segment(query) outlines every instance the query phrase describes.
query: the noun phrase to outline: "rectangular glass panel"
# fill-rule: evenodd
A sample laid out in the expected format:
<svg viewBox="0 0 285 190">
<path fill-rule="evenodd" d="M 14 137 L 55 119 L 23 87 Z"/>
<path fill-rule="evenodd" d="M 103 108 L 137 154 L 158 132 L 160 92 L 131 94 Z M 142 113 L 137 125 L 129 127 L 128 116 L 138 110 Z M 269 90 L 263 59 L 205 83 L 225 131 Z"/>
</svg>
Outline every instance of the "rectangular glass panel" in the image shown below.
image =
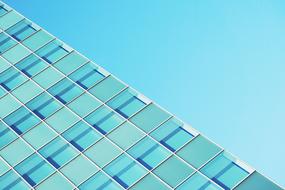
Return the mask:
<svg viewBox="0 0 285 190">
<path fill-rule="evenodd" d="M 24 83 L 28 79 L 15 69 L 12 67 L 6 70 L 6 71 L 1 74 L 0 79 L 0 85 L 5 89 L 8 91 L 10 91 Z"/>
<path fill-rule="evenodd" d="M 1 176 L 0 183 L 0 187 L 6 190 L 14 189 L 17 190 L 28 190 L 31 188 L 13 171 L 11 170 L 8 172 L 3 176 Z"/>
<path fill-rule="evenodd" d="M 6 108 L 4 109 L 0 109 L 0 118 L 2 119 L 9 114 L 14 111 L 22 105 L 18 102 L 16 100 L 12 95 L 8 94 L 6 94 L 6 95 L 0 98 L 0 108 Z"/>
<path fill-rule="evenodd" d="M 161 190 L 170 190 L 170 188 L 169 188 L 159 180 L 158 179 L 158 178 L 151 174 L 149 174 L 147 175 L 132 187 L 131 186 L 130 190 Z"/>
<path fill-rule="evenodd" d="M 13 10 L 9 12 L 0 18 L 0 28 L 3 30 L 5 30 L 12 26 L 18 22 L 23 19 L 23 17 L 19 15 L 16 11 Z"/>
<path fill-rule="evenodd" d="M 53 68 L 51 67 L 49 67 L 37 75 L 33 78 L 35 82 L 36 82 L 41 86 L 46 89 L 47 89 L 62 79 L 64 76 L 58 72 Z"/>
<path fill-rule="evenodd" d="M 1 54 L 13 46 L 16 45 L 17 42 L 15 41 L 11 38 L 5 34 L 4 33 L 0 33 L 0 54 Z"/>
<path fill-rule="evenodd" d="M 0 150 L 7 145 L 17 138 L 17 135 L 2 122 L 0 120 L 0 140 L 1 138 L 0 143 Z"/>
<path fill-rule="evenodd" d="M 36 29 L 31 25 L 33 24 L 25 19 L 24 19 L 8 29 L 6 32 L 12 36 L 12 37 L 18 41 L 22 41 L 23 40 L 31 35 L 36 32 Z"/>
<path fill-rule="evenodd" d="M 54 38 L 49 34 L 42 30 L 39 30 L 39 31 L 35 33 L 31 36 L 23 41 L 23 44 L 33 51 L 35 51 L 47 43 Z"/>
</svg>

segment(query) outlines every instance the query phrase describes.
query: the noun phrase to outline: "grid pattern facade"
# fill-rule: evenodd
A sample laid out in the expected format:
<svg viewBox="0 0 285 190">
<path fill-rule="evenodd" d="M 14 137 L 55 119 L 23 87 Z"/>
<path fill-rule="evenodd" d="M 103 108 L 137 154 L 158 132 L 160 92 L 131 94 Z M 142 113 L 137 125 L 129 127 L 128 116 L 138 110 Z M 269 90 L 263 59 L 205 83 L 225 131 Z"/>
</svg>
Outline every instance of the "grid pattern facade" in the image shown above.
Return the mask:
<svg viewBox="0 0 285 190">
<path fill-rule="evenodd" d="M 123 189 L 140 190 L 150 189 L 161 190 L 173 189 L 182 190 L 213 190 L 248 189 L 246 185 L 251 182 L 252 187 L 261 181 L 265 183 L 267 179 L 261 175 L 258 180 L 253 179 L 258 173 L 250 167 L 153 102 L 59 40 L 6 5 L 1 2 L 0 7 L 0 189 L 13 190 L 37 189 L 41 190 L 58 189 L 62 190 L 77 189 L 119 190 Z M 268 180 L 267 187 L 282 189 Z"/>
</svg>

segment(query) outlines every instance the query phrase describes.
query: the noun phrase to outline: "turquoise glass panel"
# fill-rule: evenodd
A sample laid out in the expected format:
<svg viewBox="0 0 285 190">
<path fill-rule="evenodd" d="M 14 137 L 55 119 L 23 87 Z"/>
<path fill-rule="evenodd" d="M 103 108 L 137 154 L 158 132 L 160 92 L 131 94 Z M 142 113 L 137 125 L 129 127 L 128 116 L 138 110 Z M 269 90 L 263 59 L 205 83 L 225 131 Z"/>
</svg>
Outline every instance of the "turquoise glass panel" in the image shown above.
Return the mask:
<svg viewBox="0 0 285 190">
<path fill-rule="evenodd" d="M 0 187 L 4 190 L 29 190 L 30 188 L 14 171 L 10 170 L 10 171 L 5 174 L 5 175 L 0 177 Z"/>
<path fill-rule="evenodd" d="M 16 68 L 10 67 L 10 68 L 3 72 L 0 76 L 0 84 L 5 90 L 10 91 L 14 89 L 22 84 L 29 79 L 27 78 L 15 69 Z"/>
<path fill-rule="evenodd" d="M 5 58 L 0 57 L 0 73 L 2 73 L 3 72 L 11 66 L 6 60 L 3 59 Z M 1 39 L 1 35 L 0 33 L 0 37 Z M 1 44 L 1 40 L 0 38 L 0 42 Z M 1 54 L 1 49 L 0 51 Z M 0 47 L 1 48 L 1 45 Z"/>
<path fill-rule="evenodd" d="M 33 24 L 25 19 L 21 21 L 9 28 L 6 32 L 14 38 L 15 40 L 20 41 L 21 41 L 28 37 L 36 32 L 36 29 L 31 25 Z"/>
<path fill-rule="evenodd" d="M 47 89 L 62 79 L 64 76 L 58 72 L 53 68 L 51 67 L 49 67 L 43 71 L 34 77 L 33 76 L 33 80 L 39 84 L 39 85 L 45 89 Z"/>
<path fill-rule="evenodd" d="M 26 103 L 33 98 L 40 94 L 40 93 L 44 91 L 34 82 L 30 80 L 29 80 L 11 92 L 14 96 L 24 104 Z"/>
<path fill-rule="evenodd" d="M 13 10 L 9 12 L 0 18 L 0 28 L 3 30 L 5 30 L 12 26 L 18 22 L 23 19 L 23 17 L 19 15 L 16 11 Z"/>
<path fill-rule="evenodd" d="M 34 189 L 39 190 L 73 190 L 74 188 L 74 186 L 64 177 L 60 174 L 59 173 L 55 173 L 46 180 Z"/>
<path fill-rule="evenodd" d="M 7 165 L 1 157 L 0 158 L 0 176 L 1 176 L 6 173 L 6 172 L 10 170 L 10 166 Z"/>
<path fill-rule="evenodd" d="M 147 175 L 132 187 L 131 186 L 130 190 L 146 190 L 150 189 L 159 190 L 168 190 L 172 189 L 168 187 L 159 180 L 158 178 L 151 174 L 149 174 Z"/>
<path fill-rule="evenodd" d="M 6 95 L 0 98 L 0 107 L 2 108 L 6 108 L 4 109 L 0 109 L 0 118 L 2 119 L 10 113 L 14 111 L 20 107 L 21 105 L 20 103 L 16 101 L 16 100 L 12 95 L 8 94 L 6 94 Z"/>
<path fill-rule="evenodd" d="M 5 34 L 4 33 L 0 33 L 0 54 L 1 54 L 13 46 L 16 45 L 17 42 Z"/>
<path fill-rule="evenodd" d="M 11 48 L 4 53 L 3 52 L 2 56 L 11 63 L 14 64 L 21 60 L 25 57 L 29 55 L 30 53 L 30 51 L 22 45 L 21 44 L 17 44 L 17 45 Z"/>
<path fill-rule="evenodd" d="M 5 5 L 1 5 L 0 8 L 0 16 L 6 15 L 5 14 L 9 11 L 3 6 Z"/>
<path fill-rule="evenodd" d="M 17 135 L 2 122 L 0 120 L 0 140 L 1 138 L 0 143 L 0 150 L 7 145 L 17 138 Z"/>
<path fill-rule="evenodd" d="M 33 51 L 37 50 L 38 49 L 53 39 L 53 37 L 49 34 L 42 30 L 40 30 L 34 34 L 25 40 L 24 39 L 23 44 Z"/>
</svg>

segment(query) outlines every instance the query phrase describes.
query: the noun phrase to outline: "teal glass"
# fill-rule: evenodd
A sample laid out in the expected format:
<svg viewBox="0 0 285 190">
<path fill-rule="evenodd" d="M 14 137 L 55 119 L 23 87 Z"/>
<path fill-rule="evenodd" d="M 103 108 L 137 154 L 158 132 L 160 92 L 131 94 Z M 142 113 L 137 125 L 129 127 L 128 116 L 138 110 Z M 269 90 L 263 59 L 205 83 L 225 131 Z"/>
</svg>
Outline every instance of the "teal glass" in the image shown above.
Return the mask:
<svg viewBox="0 0 285 190">
<path fill-rule="evenodd" d="M 140 181 L 130 188 L 130 190 L 144 190 L 148 189 L 163 190 L 168 190 L 172 189 L 170 188 L 160 181 L 158 178 L 151 174 L 148 174 L 142 179 Z"/>
<path fill-rule="evenodd" d="M 5 30 L 9 28 L 15 24 L 23 19 L 23 17 L 16 12 L 17 11 L 12 10 L 10 11 L 6 14 L 1 17 L 0 18 L 0 28 L 3 30 Z"/>
<path fill-rule="evenodd" d="M 0 33 L 0 54 L 1 54 L 13 46 L 16 45 L 17 42 L 15 41 L 11 38 L 5 34 L 4 33 Z"/>
<path fill-rule="evenodd" d="M 20 107 L 21 105 L 12 95 L 8 94 L 6 94 L 6 95 L 0 98 L 0 107 L 2 108 L 6 108 L 4 109 L 0 109 L 0 118 L 2 119 Z"/>
<path fill-rule="evenodd" d="M 33 24 L 25 19 L 21 21 L 9 28 L 6 32 L 16 40 L 19 41 L 21 41 L 30 36 L 36 32 L 36 29 L 31 25 Z"/>
<path fill-rule="evenodd" d="M 5 14 L 9 11 L 3 6 L 5 5 L 1 5 L 0 8 L 0 16 L 6 15 Z"/>
<path fill-rule="evenodd" d="M 74 185 L 73 185 L 63 176 L 60 173 L 56 172 L 36 187 L 37 190 L 68 190 L 72 190 L 74 189 Z"/>
<path fill-rule="evenodd" d="M 35 33 L 28 38 L 23 41 L 22 43 L 27 47 L 33 51 L 35 51 L 37 50 L 52 40 L 54 38 L 51 35 L 46 32 L 42 30 L 39 30 L 39 31 Z"/>
<path fill-rule="evenodd" d="M 0 150 L 7 145 L 17 138 L 17 135 L 2 122 L 0 120 L 0 140 L 1 138 L 0 143 Z"/>
<path fill-rule="evenodd" d="M 47 89 L 55 84 L 61 80 L 64 76 L 58 72 L 53 68 L 52 67 L 48 67 L 48 68 L 44 70 L 34 77 L 33 76 L 33 80 L 39 84 L 39 85 L 45 89 Z"/>
<path fill-rule="evenodd" d="M 5 90 L 10 91 L 14 89 L 22 84 L 26 81 L 28 80 L 28 79 L 14 68 L 12 67 L 11 67 L 1 74 L 0 79 L 0 84 Z"/>
<path fill-rule="evenodd" d="M 5 58 L 0 57 L 0 74 L 6 70 L 11 66 L 6 60 L 3 59 Z"/>
<path fill-rule="evenodd" d="M 7 190 L 29 190 L 30 188 L 15 172 L 11 170 L 4 175 L 0 177 L 0 187 L 4 190 L 4 189 Z"/>
</svg>

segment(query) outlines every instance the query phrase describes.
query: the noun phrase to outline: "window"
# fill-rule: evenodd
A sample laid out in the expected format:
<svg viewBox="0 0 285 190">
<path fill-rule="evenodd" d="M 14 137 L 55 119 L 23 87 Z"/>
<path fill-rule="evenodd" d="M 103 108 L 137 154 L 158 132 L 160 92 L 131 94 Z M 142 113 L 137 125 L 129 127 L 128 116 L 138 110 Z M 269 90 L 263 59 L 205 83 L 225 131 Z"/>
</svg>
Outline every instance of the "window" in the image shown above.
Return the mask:
<svg viewBox="0 0 285 190">
<path fill-rule="evenodd" d="M 17 42 L 15 41 L 11 38 L 5 34 L 4 33 L 0 33 L 0 54 L 1 54 L 13 46 L 16 45 Z"/>
<path fill-rule="evenodd" d="M 107 189 L 112 190 L 122 190 L 122 188 L 114 182 L 106 175 L 102 172 L 99 172 L 93 176 L 81 185 L 79 187 L 80 190 L 87 190 L 94 189 L 103 190 Z"/>
<path fill-rule="evenodd" d="M 178 155 L 190 164 L 196 168 L 199 168 L 209 160 L 215 156 L 215 155 L 221 151 L 221 148 L 217 146 L 211 142 L 207 139 L 200 135 L 199 135 L 188 144 L 178 151 L 177 155 Z"/>
<path fill-rule="evenodd" d="M 83 90 L 66 78 L 65 78 L 50 88 L 49 87 L 48 92 L 52 94 L 55 98 L 59 100 L 61 103 L 66 104 L 70 102 L 84 92 L 83 91 Z"/>
<path fill-rule="evenodd" d="M 148 172 L 141 166 L 135 162 L 135 161 L 123 154 L 112 162 L 104 169 L 109 175 L 113 177 L 113 179 L 117 181 L 120 185 L 126 189 L 132 185 L 139 179 Z"/>
<path fill-rule="evenodd" d="M 33 111 L 37 116 L 43 120 L 51 115 L 61 108 L 61 105 L 52 98 L 54 97 L 52 97 L 45 92 L 33 99 L 25 105 L 29 108 L 29 109 Z"/>
<path fill-rule="evenodd" d="M 10 67 L 10 64 L 5 60 L 1 57 L 0 58 L 0 73 L 4 72 L 4 71 Z M 1 54 L 1 49 L 0 52 Z M 1 33 L 0 35 L 1 37 Z"/>
<path fill-rule="evenodd" d="M 231 189 L 241 181 L 246 178 L 249 173 L 243 166 L 242 163 L 235 158 L 229 154 L 225 152 L 224 152 L 212 160 L 205 166 L 201 169 L 202 174 L 203 173 L 215 182 L 226 190 L 230 190 Z"/>
<path fill-rule="evenodd" d="M 185 129 L 183 128 L 184 126 L 184 124 L 180 121 L 174 118 L 172 118 L 163 124 L 150 134 L 153 137 L 167 148 L 172 151 L 174 152 L 178 149 L 180 148 L 194 137 L 194 136 Z"/>
<path fill-rule="evenodd" d="M 16 45 L 8 50 L 1 55 L 11 63 L 14 64 L 21 60 L 25 57 L 29 55 L 30 53 L 30 51 L 26 49 L 23 45 L 19 44 Z"/>
<path fill-rule="evenodd" d="M 74 147 L 80 151 L 82 151 L 96 142 L 101 138 L 101 135 L 92 128 L 82 121 L 80 121 L 66 131 L 64 132 L 62 136 L 71 143 Z"/>
<path fill-rule="evenodd" d="M 63 190 L 73 190 L 74 188 L 74 186 L 64 178 L 59 172 L 55 173 L 38 186 L 35 188 L 38 190 L 49 190 L 54 189 L 54 190 L 58 189 Z"/>
<path fill-rule="evenodd" d="M 50 64 L 56 63 L 55 62 L 69 53 L 68 50 L 67 50 L 64 48 L 62 43 L 56 40 L 54 40 L 38 50 L 36 53 L 37 54 L 44 60 Z"/>
<path fill-rule="evenodd" d="M 62 79 L 64 76 L 51 67 L 49 67 L 37 75 L 33 78 L 35 82 L 36 82 L 45 89 L 47 89 Z"/>
<path fill-rule="evenodd" d="M 105 106 L 102 106 L 86 117 L 84 119 L 91 125 L 101 133 L 104 135 L 111 131 L 113 129 L 117 126 L 123 123 L 123 119 L 118 115 Z"/>
<path fill-rule="evenodd" d="M 30 112 L 29 111 L 29 110 L 24 107 L 22 107 L 20 108 L 11 114 L 7 116 L 4 120 L 19 136 L 35 126 L 40 122 L 40 119 L 39 119 Z"/>
<path fill-rule="evenodd" d="M 105 77 L 103 74 L 98 71 L 98 67 L 93 64 L 89 62 L 68 76 L 72 79 L 72 80 L 82 87 L 82 88 L 87 89 L 91 87 L 97 83 L 97 82 Z"/>
<path fill-rule="evenodd" d="M 54 170 L 49 164 L 38 155 L 37 154 L 33 154 L 18 165 L 15 168 L 16 171 L 33 187 L 38 184 L 45 178 L 51 174 Z"/>
<path fill-rule="evenodd" d="M 157 166 L 164 160 L 168 157 L 170 156 L 170 152 L 166 150 L 166 149 L 155 142 L 148 137 L 147 137 L 140 141 L 129 150 L 128 151 L 129 154 L 131 155 L 139 162 L 145 167 L 150 170 Z"/>
<path fill-rule="evenodd" d="M 0 175 L 2 178 L 3 174 L 5 174 L 9 169 L 10 171 L 10 166 L 7 165 L 9 164 L 6 164 L 4 160 L 1 158 L 0 159 Z M 1 185 L 1 181 L 0 179 L 0 183 Z"/>
<path fill-rule="evenodd" d="M 139 127 L 146 132 L 149 132 L 160 125 L 163 122 L 167 120 L 170 116 L 170 115 L 162 110 L 154 104 L 150 104 L 141 111 L 132 117 L 130 120 L 133 123 L 137 126 Z"/>
<path fill-rule="evenodd" d="M 1 5 L 0 8 L 0 16 L 2 16 L 8 12 L 8 10 L 4 8 L 4 5 Z"/>
<path fill-rule="evenodd" d="M 167 183 L 172 187 L 175 187 L 184 180 L 192 173 L 194 172 L 194 170 L 183 162 L 184 161 L 179 160 L 176 156 L 173 155 L 167 160 L 154 170 L 154 173 Z"/>
<path fill-rule="evenodd" d="M 6 108 L 4 109 L 0 109 L 0 118 L 3 118 L 20 107 L 22 105 L 16 101 L 16 99 L 9 94 L 6 94 L 6 95 L 0 98 L 0 108 Z"/>
<path fill-rule="evenodd" d="M 44 70 L 48 65 L 48 64 L 41 60 L 33 54 L 30 55 L 19 62 L 15 65 L 18 69 L 22 71 L 24 74 L 30 78 L 34 76 Z"/>
<path fill-rule="evenodd" d="M 222 190 L 222 189 L 208 180 L 208 179 L 197 172 L 188 179 L 181 185 L 176 189 L 179 190 L 190 190 L 188 189 L 195 190 Z"/>
<path fill-rule="evenodd" d="M 169 188 L 158 179 L 158 178 L 151 174 L 149 174 L 147 175 L 132 187 L 131 186 L 130 190 L 148 190 L 152 189 L 157 190 L 170 190 L 170 188 Z"/>
<path fill-rule="evenodd" d="M 121 152 L 118 148 L 105 138 L 103 138 L 91 147 L 85 152 L 83 153 L 87 156 L 93 161 L 100 167 L 102 168 L 111 161 L 121 154 Z"/>
<path fill-rule="evenodd" d="M 22 41 L 23 40 L 31 35 L 36 32 L 36 30 L 32 25 L 32 23 L 24 19 L 8 29 L 6 32 L 12 36 L 12 37 L 18 41 Z"/>
<path fill-rule="evenodd" d="M 111 132 L 108 136 L 109 140 L 110 139 L 115 143 L 121 148 L 125 150 L 127 149 L 144 136 L 144 133 L 137 129 L 135 126 L 128 122 L 125 122 L 125 123 L 121 125 Z M 128 138 L 125 137 L 127 136 Z"/>
<path fill-rule="evenodd" d="M 28 80 L 27 78 L 22 75 L 22 74 L 12 67 L 10 67 L 10 68 L 3 72 L 0 77 L 0 84 L 5 90 L 10 91 L 24 83 L 24 82 Z"/>
<path fill-rule="evenodd" d="M 0 187 L 6 190 L 10 189 L 23 190 L 29 190 L 30 188 L 13 170 L 8 171 L 5 175 L 1 176 L 0 185 Z"/>
<path fill-rule="evenodd" d="M 39 30 L 39 31 L 35 33 L 31 36 L 23 41 L 23 44 L 27 47 L 33 51 L 35 51 L 53 39 L 53 37 L 44 31 L 43 30 Z"/>
<path fill-rule="evenodd" d="M 11 130 L 2 122 L 0 120 L 0 140 L 1 138 L 0 143 L 0 150 L 7 145 L 17 138 L 16 134 Z"/>
<path fill-rule="evenodd" d="M 126 118 L 128 118 L 141 109 L 148 103 L 145 98 L 141 97 L 138 93 L 133 90 L 129 88 L 128 88 L 116 96 L 110 101 L 107 104 L 117 112 L 121 115 Z"/>
<path fill-rule="evenodd" d="M 109 75 L 109 76 L 102 81 L 100 82 L 89 90 L 92 94 L 102 101 L 105 102 L 118 93 L 126 86 L 113 77 Z"/>
<path fill-rule="evenodd" d="M 58 169 L 59 168 L 63 165 L 65 164 L 73 158 L 78 154 L 73 148 L 62 139 L 59 137 L 58 137 L 39 150 L 39 153 L 46 158 L 48 162 Z"/>
<path fill-rule="evenodd" d="M 99 170 L 98 169 L 94 164 L 89 161 L 84 157 L 81 155 L 79 155 L 79 156 L 70 162 L 61 169 L 60 170 L 62 173 L 76 185 L 78 185 L 82 183 L 82 182 L 86 180 Z"/>
<path fill-rule="evenodd" d="M 12 26 L 24 18 L 17 13 L 17 12 L 12 10 L 12 11 L 9 12 L 0 18 L 0 28 L 3 30 L 5 30 Z"/>
</svg>

